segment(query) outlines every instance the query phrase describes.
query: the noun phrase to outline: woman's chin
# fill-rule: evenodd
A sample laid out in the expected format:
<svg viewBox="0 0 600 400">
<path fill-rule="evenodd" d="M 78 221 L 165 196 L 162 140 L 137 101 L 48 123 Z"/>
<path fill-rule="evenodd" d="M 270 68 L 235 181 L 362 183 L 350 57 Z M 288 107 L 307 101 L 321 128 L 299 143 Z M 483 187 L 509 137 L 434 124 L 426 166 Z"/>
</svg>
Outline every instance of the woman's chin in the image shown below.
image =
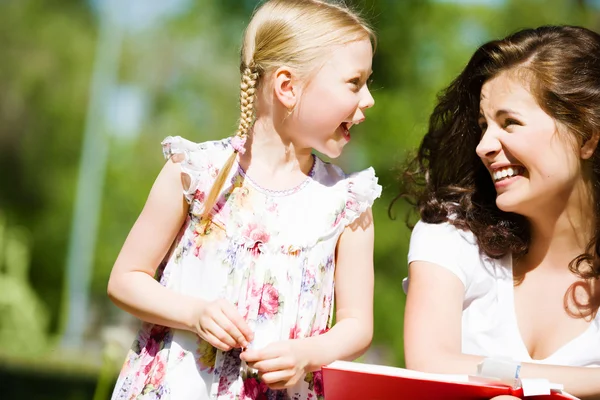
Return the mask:
<svg viewBox="0 0 600 400">
<path fill-rule="evenodd" d="M 520 203 L 514 199 L 514 196 L 509 196 L 507 193 L 497 196 L 496 201 L 496 206 L 502 211 L 506 212 L 517 213 L 518 207 Z"/>
</svg>

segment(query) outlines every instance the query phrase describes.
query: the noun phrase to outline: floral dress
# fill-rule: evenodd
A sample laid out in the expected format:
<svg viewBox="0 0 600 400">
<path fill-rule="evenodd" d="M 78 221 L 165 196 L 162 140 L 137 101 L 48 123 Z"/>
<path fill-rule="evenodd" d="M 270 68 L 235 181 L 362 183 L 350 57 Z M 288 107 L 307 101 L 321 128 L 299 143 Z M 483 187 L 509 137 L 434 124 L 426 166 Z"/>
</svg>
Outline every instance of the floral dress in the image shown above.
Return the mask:
<svg viewBox="0 0 600 400">
<path fill-rule="evenodd" d="M 327 332 L 333 317 L 335 252 L 338 239 L 343 230 L 371 205 L 382 192 L 372 168 L 350 175 L 344 174 L 339 167 L 324 162 L 315 156 L 313 166 L 306 180 L 295 188 L 284 191 L 273 191 L 261 188 L 235 163 L 213 211 L 214 216 L 208 228 L 199 223 L 204 201 L 219 171 L 233 150 L 229 139 L 196 144 L 179 137 L 168 137 L 163 142 L 163 151 L 166 158 L 183 153 L 182 172 L 190 176 L 191 184 L 183 194 L 190 204 L 189 214 L 171 250 L 158 270 L 157 279 L 170 290 L 211 301 L 222 297 L 235 305 L 254 333 L 252 348 L 261 348 L 275 341 L 305 338 Z M 240 399 L 323 399 L 323 390 L 320 372 L 310 373 L 294 387 L 286 390 L 271 390 L 239 359 L 240 349 L 221 352 L 191 332 L 144 323 L 126 359 L 112 396 L 112 400 L 133 400 L 162 399 L 177 400 Z"/>
</svg>

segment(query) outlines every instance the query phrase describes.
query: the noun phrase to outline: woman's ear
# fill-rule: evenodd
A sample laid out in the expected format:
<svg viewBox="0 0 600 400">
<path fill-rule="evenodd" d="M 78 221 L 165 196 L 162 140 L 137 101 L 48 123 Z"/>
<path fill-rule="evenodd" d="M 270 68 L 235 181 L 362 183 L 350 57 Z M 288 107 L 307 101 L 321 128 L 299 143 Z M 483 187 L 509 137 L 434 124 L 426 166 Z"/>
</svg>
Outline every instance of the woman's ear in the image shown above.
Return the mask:
<svg viewBox="0 0 600 400">
<path fill-rule="evenodd" d="M 289 110 L 293 109 L 295 107 L 298 100 L 298 93 L 299 89 L 297 85 L 297 82 L 294 78 L 292 70 L 289 68 L 284 66 L 277 69 L 274 73 L 274 93 L 283 106 Z"/>
<path fill-rule="evenodd" d="M 600 133 L 593 133 L 589 139 L 585 141 L 581 147 L 580 152 L 580 157 L 585 160 L 591 158 L 595 151 L 597 147 L 600 136 Z"/>
</svg>

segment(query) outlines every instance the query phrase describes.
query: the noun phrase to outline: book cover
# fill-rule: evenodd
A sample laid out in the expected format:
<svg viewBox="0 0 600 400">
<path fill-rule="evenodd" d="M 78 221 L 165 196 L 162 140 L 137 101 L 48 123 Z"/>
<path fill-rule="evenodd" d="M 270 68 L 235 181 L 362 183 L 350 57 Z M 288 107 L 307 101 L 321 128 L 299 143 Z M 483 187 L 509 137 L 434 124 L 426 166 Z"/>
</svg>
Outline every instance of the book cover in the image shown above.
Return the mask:
<svg viewBox="0 0 600 400">
<path fill-rule="evenodd" d="M 325 400 L 381 400 L 404 399 L 469 400 L 487 400 L 500 395 L 509 395 L 533 400 L 552 399 L 575 399 L 575 397 L 557 391 L 553 391 L 546 395 L 529 396 L 525 397 L 522 388 L 515 389 L 503 383 L 468 375 L 434 374 L 415 371 L 399 368 L 353 362 L 337 361 L 322 368 Z"/>
</svg>

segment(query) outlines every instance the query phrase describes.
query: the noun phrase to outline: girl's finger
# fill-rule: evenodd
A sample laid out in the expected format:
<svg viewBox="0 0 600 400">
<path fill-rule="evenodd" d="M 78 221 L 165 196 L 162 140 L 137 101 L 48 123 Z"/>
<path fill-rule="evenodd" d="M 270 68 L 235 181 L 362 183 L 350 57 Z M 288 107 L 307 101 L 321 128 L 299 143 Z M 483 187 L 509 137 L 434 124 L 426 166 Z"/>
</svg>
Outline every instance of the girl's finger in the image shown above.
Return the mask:
<svg viewBox="0 0 600 400">
<path fill-rule="evenodd" d="M 284 354 L 289 354 L 289 350 L 285 347 L 279 342 L 277 342 L 260 349 L 248 349 L 242 353 L 242 359 L 247 362 L 257 362 L 263 360 L 279 358 Z"/>
<path fill-rule="evenodd" d="M 222 302 L 222 310 L 225 315 L 231 323 L 233 323 L 239 332 L 240 336 L 247 342 L 242 347 L 247 347 L 249 342 L 253 341 L 253 333 L 246 321 L 242 317 L 236 308 L 231 304 L 227 302 Z"/>
<path fill-rule="evenodd" d="M 205 332 L 202 338 L 202 339 L 209 343 L 212 346 L 218 349 L 223 351 L 227 351 L 231 350 L 232 347 L 223 342 L 217 338 L 209 332 Z"/>
<path fill-rule="evenodd" d="M 211 334 L 217 339 L 221 342 L 227 345 L 231 348 L 236 347 L 237 343 L 235 339 L 220 326 L 217 321 L 213 320 L 205 326 L 205 331 Z"/>
<path fill-rule="evenodd" d="M 248 343 L 242 333 L 238 328 L 228 317 L 225 313 L 221 312 L 215 314 L 214 319 L 215 323 L 219 325 L 222 330 L 234 341 L 233 347 L 247 347 Z"/>
<path fill-rule="evenodd" d="M 290 379 L 294 377 L 294 373 L 293 370 L 278 370 L 280 371 L 266 372 L 268 373 L 259 374 L 261 380 L 271 387 L 271 385 L 277 386 L 286 385 Z"/>
<path fill-rule="evenodd" d="M 272 359 L 265 360 L 261 360 L 256 362 L 252 364 L 252 368 L 264 373 L 283 370 L 290 369 L 294 367 L 294 365 L 284 358 L 280 357 Z"/>
</svg>

